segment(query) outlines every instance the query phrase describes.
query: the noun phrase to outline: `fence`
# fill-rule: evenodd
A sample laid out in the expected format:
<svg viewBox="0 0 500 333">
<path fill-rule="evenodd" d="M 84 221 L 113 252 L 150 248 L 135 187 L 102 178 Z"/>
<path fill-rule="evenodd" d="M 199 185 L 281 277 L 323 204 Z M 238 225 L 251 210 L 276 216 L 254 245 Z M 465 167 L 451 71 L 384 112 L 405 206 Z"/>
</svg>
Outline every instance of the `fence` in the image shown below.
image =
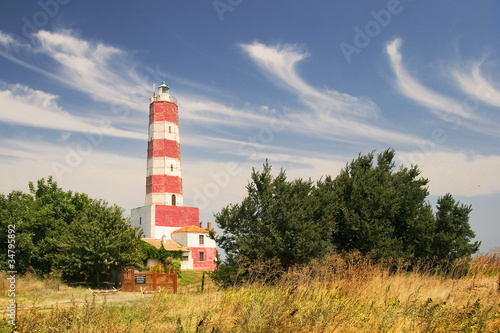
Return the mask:
<svg viewBox="0 0 500 333">
<path fill-rule="evenodd" d="M 156 291 L 158 287 L 173 287 L 173 294 L 177 294 L 177 269 L 175 269 L 174 273 L 141 272 L 136 272 L 134 267 L 127 267 L 122 270 L 121 277 L 122 291 L 127 292 L 133 292 Z"/>
</svg>

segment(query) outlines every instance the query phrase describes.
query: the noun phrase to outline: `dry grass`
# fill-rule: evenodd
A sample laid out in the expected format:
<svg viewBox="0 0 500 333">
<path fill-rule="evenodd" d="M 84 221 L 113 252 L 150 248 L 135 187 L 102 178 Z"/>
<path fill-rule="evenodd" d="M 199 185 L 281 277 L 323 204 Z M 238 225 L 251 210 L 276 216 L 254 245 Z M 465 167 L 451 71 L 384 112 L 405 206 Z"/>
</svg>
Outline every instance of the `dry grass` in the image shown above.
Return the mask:
<svg viewBox="0 0 500 333">
<path fill-rule="evenodd" d="M 34 293 L 46 290 L 58 290 L 65 289 L 69 288 L 57 277 L 53 277 L 45 279 L 41 279 L 35 275 L 30 273 L 28 273 L 22 276 L 16 276 L 16 292 L 22 294 Z M 0 292 L 2 296 L 6 296 L 8 292 L 10 283 L 5 279 L 9 276 L 4 272 L 0 272 Z"/>
<path fill-rule="evenodd" d="M 473 260 L 468 274 L 460 278 L 449 278 L 417 268 L 411 273 L 386 268 L 356 254 L 343 255 L 334 255 L 323 261 L 316 261 L 305 267 L 300 267 L 289 271 L 273 285 L 265 283 L 265 279 L 257 279 L 245 285 L 221 290 L 211 289 L 205 292 L 187 292 L 176 295 L 162 294 L 149 298 L 140 298 L 131 303 L 99 303 L 90 298 L 82 305 L 74 304 L 64 307 L 56 306 L 44 311 L 34 308 L 18 316 L 18 332 L 500 332 L 500 294 L 499 290 L 500 262 L 499 257 L 481 256 Z"/>
</svg>

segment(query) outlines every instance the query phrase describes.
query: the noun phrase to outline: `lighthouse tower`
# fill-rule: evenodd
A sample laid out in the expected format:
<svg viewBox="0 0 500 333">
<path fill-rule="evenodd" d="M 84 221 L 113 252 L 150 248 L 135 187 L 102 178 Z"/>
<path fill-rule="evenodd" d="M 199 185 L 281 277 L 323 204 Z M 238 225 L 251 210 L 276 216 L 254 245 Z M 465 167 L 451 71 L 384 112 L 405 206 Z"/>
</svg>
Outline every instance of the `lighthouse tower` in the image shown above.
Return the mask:
<svg viewBox="0 0 500 333">
<path fill-rule="evenodd" d="M 179 118 L 177 102 L 170 94 L 168 85 L 164 82 L 150 100 L 149 113 L 145 206 L 132 209 L 131 214 L 131 222 L 133 227 L 139 227 L 143 230 L 144 236 L 143 240 L 158 248 L 162 246 L 168 251 L 183 251 L 181 269 L 196 269 L 215 270 L 216 246 L 214 240 L 208 237 L 210 226 L 205 229 L 199 227 L 199 208 L 183 206 L 182 178 L 180 152 Z"/>
<path fill-rule="evenodd" d="M 147 176 L 146 183 L 146 205 L 153 204 L 179 206 L 183 205 L 181 168 L 180 157 L 180 146 L 178 108 L 175 99 L 169 95 L 169 88 L 164 82 L 159 87 L 159 93 L 151 98 L 150 102 L 148 144 Z"/>
</svg>

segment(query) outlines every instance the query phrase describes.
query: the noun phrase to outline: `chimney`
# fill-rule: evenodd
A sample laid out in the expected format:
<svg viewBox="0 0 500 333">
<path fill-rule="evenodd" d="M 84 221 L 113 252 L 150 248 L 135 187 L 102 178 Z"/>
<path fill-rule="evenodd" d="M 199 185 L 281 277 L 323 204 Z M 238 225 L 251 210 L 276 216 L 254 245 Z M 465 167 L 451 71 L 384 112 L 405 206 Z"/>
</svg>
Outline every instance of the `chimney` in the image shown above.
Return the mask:
<svg viewBox="0 0 500 333">
<path fill-rule="evenodd" d="M 210 231 L 211 231 L 212 227 L 211 229 L 211 222 L 207 222 L 207 230 Z"/>
<path fill-rule="evenodd" d="M 167 243 L 166 242 L 166 235 L 162 235 L 161 242 L 163 244 Z"/>
</svg>

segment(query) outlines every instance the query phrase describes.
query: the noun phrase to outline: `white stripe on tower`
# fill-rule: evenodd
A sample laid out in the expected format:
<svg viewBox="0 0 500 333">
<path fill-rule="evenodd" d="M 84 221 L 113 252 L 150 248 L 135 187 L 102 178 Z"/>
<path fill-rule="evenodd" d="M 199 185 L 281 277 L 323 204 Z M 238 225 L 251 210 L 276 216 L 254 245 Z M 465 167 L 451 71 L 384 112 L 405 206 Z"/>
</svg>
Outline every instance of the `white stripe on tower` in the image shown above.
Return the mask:
<svg viewBox="0 0 500 333">
<path fill-rule="evenodd" d="M 148 154 L 146 188 L 146 204 L 171 205 L 183 206 L 181 165 L 180 158 L 180 142 L 178 120 L 178 110 L 176 100 L 169 95 L 169 88 L 164 82 L 159 88 L 159 93 L 151 98 L 150 107 L 150 115 L 148 137 Z"/>
</svg>

